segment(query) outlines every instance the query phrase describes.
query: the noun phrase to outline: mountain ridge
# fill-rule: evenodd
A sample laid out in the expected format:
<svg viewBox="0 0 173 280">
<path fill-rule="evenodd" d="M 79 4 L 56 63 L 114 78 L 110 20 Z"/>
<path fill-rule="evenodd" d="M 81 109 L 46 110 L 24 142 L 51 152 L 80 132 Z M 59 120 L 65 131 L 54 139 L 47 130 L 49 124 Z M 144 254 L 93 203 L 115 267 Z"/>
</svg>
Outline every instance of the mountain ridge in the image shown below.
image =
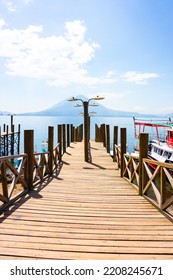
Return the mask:
<svg viewBox="0 0 173 280">
<path fill-rule="evenodd" d="M 26 116 L 78 116 L 81 112 L 82 114 L 83 110 L 82 106 L 78 108 L 74 107 L 77 104 L 82 105 L 82 102 L 79 100 L 75 102 L 68 102 L 67 100 L 63 100 L 44 110 L 42 110 L 37 112 L 33 112 L 19 113 L 15 115 Z M 170 117 L 171 114 L 165 114 L 167 115 L 159 114 L 161 115 L 155 114 L 142 114 L 137 112 L 129 111 L 114 110 L 106 107 L 94 100 L 90 100 L 89 107 L 88 106 L 89 112 L 95 111 L 97 117 L 148 117 L 157 117 L 159 116 Z M 81 99 L 88 102 L 88 98 L 82 95 L 80 95 L 75 97 L 75 99 Z M 94 107 L 90 105 L 94 103 L 99 106 Z"/>
</svg>

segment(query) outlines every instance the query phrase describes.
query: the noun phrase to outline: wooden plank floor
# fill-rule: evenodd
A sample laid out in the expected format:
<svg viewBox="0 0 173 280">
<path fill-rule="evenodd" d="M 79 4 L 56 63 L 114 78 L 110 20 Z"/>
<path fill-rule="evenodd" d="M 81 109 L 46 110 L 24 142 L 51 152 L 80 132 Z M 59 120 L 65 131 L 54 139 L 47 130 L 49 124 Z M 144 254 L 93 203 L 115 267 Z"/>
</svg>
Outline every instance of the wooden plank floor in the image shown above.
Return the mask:
<svg viewBox="0 0 173 280">
<path fill-rule="evenodd" d="M 85 163 L 83 159 L 83 143 L 72 143 L 63 158 L 63 165 L 59 176 L 55 175 L 53 179 L 47 181 L 18 202 L 1 216 L 0 235 L 0 259 L 85 259 L 89 260 L 94 259 L 103 259 L 107 260 L 120 259 L 173 259 L 173 224 L 163 216 L 131 187 L 125 180 L 121 178 L 115 164 L 100 143 L 96 143 L 92 142 L 91 150 L 92 154 L 92 163 Z"/>
</svg>

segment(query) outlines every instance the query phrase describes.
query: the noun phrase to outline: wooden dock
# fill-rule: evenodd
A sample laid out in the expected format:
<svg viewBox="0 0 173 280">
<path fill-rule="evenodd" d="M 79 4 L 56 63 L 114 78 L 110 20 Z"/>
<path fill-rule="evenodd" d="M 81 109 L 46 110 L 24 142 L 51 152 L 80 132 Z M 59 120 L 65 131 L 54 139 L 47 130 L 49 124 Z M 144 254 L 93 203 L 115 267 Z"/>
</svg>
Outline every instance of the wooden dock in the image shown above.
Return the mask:
<svg viewBox="0 0 173 280">
<path fill-rule="evenodd" d="M 89 260 L 96 259 L 114 260 L 145 259 L 173 259 L 173 224 L 167 219 L 133 189 L 131 185 L 119 176 L 120 172 L 101 143 L 92 142 L 91 147 L 92 163 L 84 162 L 83 155 L 83 142 L 79 143 L 72 143 L 63 157 L 63 164 L 59 174 L 54 174 L 53 178 L 49 179 L 18 201 L 3 214 L 0 219 L 1 223 L 0 228 L 0 259 L 54 259 L 58 260 L 63 259 Z"/>
</svg>

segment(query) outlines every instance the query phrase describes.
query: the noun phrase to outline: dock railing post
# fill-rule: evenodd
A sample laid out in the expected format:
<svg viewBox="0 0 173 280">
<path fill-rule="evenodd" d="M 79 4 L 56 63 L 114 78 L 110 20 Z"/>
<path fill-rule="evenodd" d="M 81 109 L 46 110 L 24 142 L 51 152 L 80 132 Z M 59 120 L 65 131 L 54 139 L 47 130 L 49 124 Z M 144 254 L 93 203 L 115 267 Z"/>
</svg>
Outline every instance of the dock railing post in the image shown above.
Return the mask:
<svg viewBox="0 0 173 280">
<path fill-rule="evenodd" d="M 54 137 L 54 128 L 53 126 L 49 126 L 48 129 L 48 153 L 49 151 L 48 160 L 48 164 L 50 172 L 50 175 L 52 175 L 53 171 L 53 153 Z"/>
<path fill-rule="evenodd" d="M 88 162 L 89 144 L 89 130 L 88 115 L 88 101 L 83 101 L 84 113 L 84 158 L 85 162 Z"/>
<path fill-rule="evenodd" d="M 21 153 L 20 152 L 20 124 L 18 124 L 18 139 L 17 150 L 17 154 Z"/>
<path fill-rule="evenodd" d="M 63 124 L 63 155 L 66 151 L 66 126 L 67 125 Z"/>
<path fill-rule="evenodd" d="M 70 145 L 70 124 L 67 124 L 67 147 L 71 146 Z"/>
<path fill-rule="evenodd" d="M 100 131 L 100 138 L 103 143 L 103 146 L 106 147 L 106 137 L 105 128 L 105 124 L 101 124 Z"/>
<path fill-rule="evenodd" d="M 58 125 L 58 136 L 59 150 L 59 161 L 63 160 L 62 159 L 62 125 Z"/>
<path fill-rule="evenodd" d="M 107 153 L 110 153 L 110 126 L 108 125 L 106 125 L 106 141 L 107 145 L 106 143 Z"/>
<path fill-rule="evenodd" d="M 70 127 L 70 143 L 73 142 L 74 142 L 73 137 L 73 124 L 71 124 Z"/>
<path fill-rule="evenodd" d="M 83 124 L 81 124 L 80 126 L 79 124 L 78 131 L 78 142 L 82 142 L 83 138 Z"/>
<path fill-rule="evenodd" d="M 34 131 L 32 130 L 24 130 L 24 153 L 28 154 L 27 155 L 27 166 L 25 172 L 25 180 L 27 181 L 28 189 L 31 190 L 32 190 L 33 186 L 33 175 L 34 155 Z"/>
<path fill-rule="evenodd" d="M 99 128 L 97 124 L 95 124 L 95 142 L 99 142 L 100 141 L 99 136 Z"/>
<path fill-rule="evenodd" d="M 121 167 L 120 171 L 121 177 L 123 177 L 124 167 L 124 163 L 125 165 L 124 160 L 124 155 L 126 152 L 126 128 L 122 128 L 120 129 L 121 145 Z"/>
<path fill-rule="evenodd" d="M 115 163 L 115 145 L 118 145 L 118 126 L 114 126 L 113 137 L 113 160 Z"/>
<path fill-rule="evenodd" d="M 144 184 L 146 179 L 145 174 L 146 173 L 142 171 L 143 169 L 143 158 L 147 158 L 148 156 L 148 133 L 140 133 L 139 136 L 139 195 L 141 195 L 142 197 L 143 191 L 143 184 Z"/>
</svg>

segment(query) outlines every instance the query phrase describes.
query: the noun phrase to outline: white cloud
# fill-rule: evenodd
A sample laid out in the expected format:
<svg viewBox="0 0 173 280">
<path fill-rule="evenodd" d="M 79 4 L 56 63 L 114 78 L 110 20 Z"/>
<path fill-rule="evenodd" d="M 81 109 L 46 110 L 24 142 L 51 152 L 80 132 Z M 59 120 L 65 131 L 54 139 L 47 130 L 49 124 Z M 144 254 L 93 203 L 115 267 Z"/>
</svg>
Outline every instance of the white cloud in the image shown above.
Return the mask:
<svg viewBox="0 0 173 280">
<path fill-rule="evenodd" d="M 125 81 L 137 84 L 146 84 L 149 78 L 150 79 L 157 78 L 160 76 L 156 73 L 142 73 L 133 71 L 129 71 L 125 73 L 122 76 L 122 77 Z"/>
<path fill-rule="evenodd" d="M 25 4 L 29 4 L 30 3 L 34 1 L 32 0 L 22 0 Z"/>
<path fill-rule="evenodd" d="M 0 56 L 6 58 L 6 62 L 7 74 L 17 76 L 41 79 L 45 79 L 49 85 L 60 86 L 65 86 L 72 83 L 93 86 L 99 84 L 115 82 L 114 80 L 108 77 L 101 79 L 89 75 L 87 71 L 87 63 L 91 61 L 94 58 L 95 52 L 100 46 L 94 42 L 88 41 L 85 39 L 86 27 L 83 22 L 77 20 L 70 22 L 66 22 L 65 27 L 66 31 L 64 36 L 56 36 L 54 35 L 46 37 L 42 35 L 43 31 L 43 27 L 30 25 L 25 29 L 10 29 L 6 27 L 4 21 L 0 19 Z"/>
<path fill-rule="evenodd" d="M 3 0 L 3 2 L 4 2 L 6 6 L 8 11 L 11 12 L 16 12 L 17 8 L 15 4 L 14 5 L 13 1 L 7 0 Z"/>
<path fill-rule="evenodd" d="M 3 2 L 6 6 L 7 10 L 10 12 L 16 12 L 17 10 L 17 5 L 14 3 L 17 1 L 11 0 L 3 0 Z M 21 2 L 22 2 L 26 5 L 27 5 L 35 0 L 21 0 Z"/>
<path fill-rule="evenodd" d="M 106 76 L 108 78 L 109 78 L 113 77 L 114 73 L 115 72 L 111 70 L 109 71 L 108 72 Z"/>
</svg>

